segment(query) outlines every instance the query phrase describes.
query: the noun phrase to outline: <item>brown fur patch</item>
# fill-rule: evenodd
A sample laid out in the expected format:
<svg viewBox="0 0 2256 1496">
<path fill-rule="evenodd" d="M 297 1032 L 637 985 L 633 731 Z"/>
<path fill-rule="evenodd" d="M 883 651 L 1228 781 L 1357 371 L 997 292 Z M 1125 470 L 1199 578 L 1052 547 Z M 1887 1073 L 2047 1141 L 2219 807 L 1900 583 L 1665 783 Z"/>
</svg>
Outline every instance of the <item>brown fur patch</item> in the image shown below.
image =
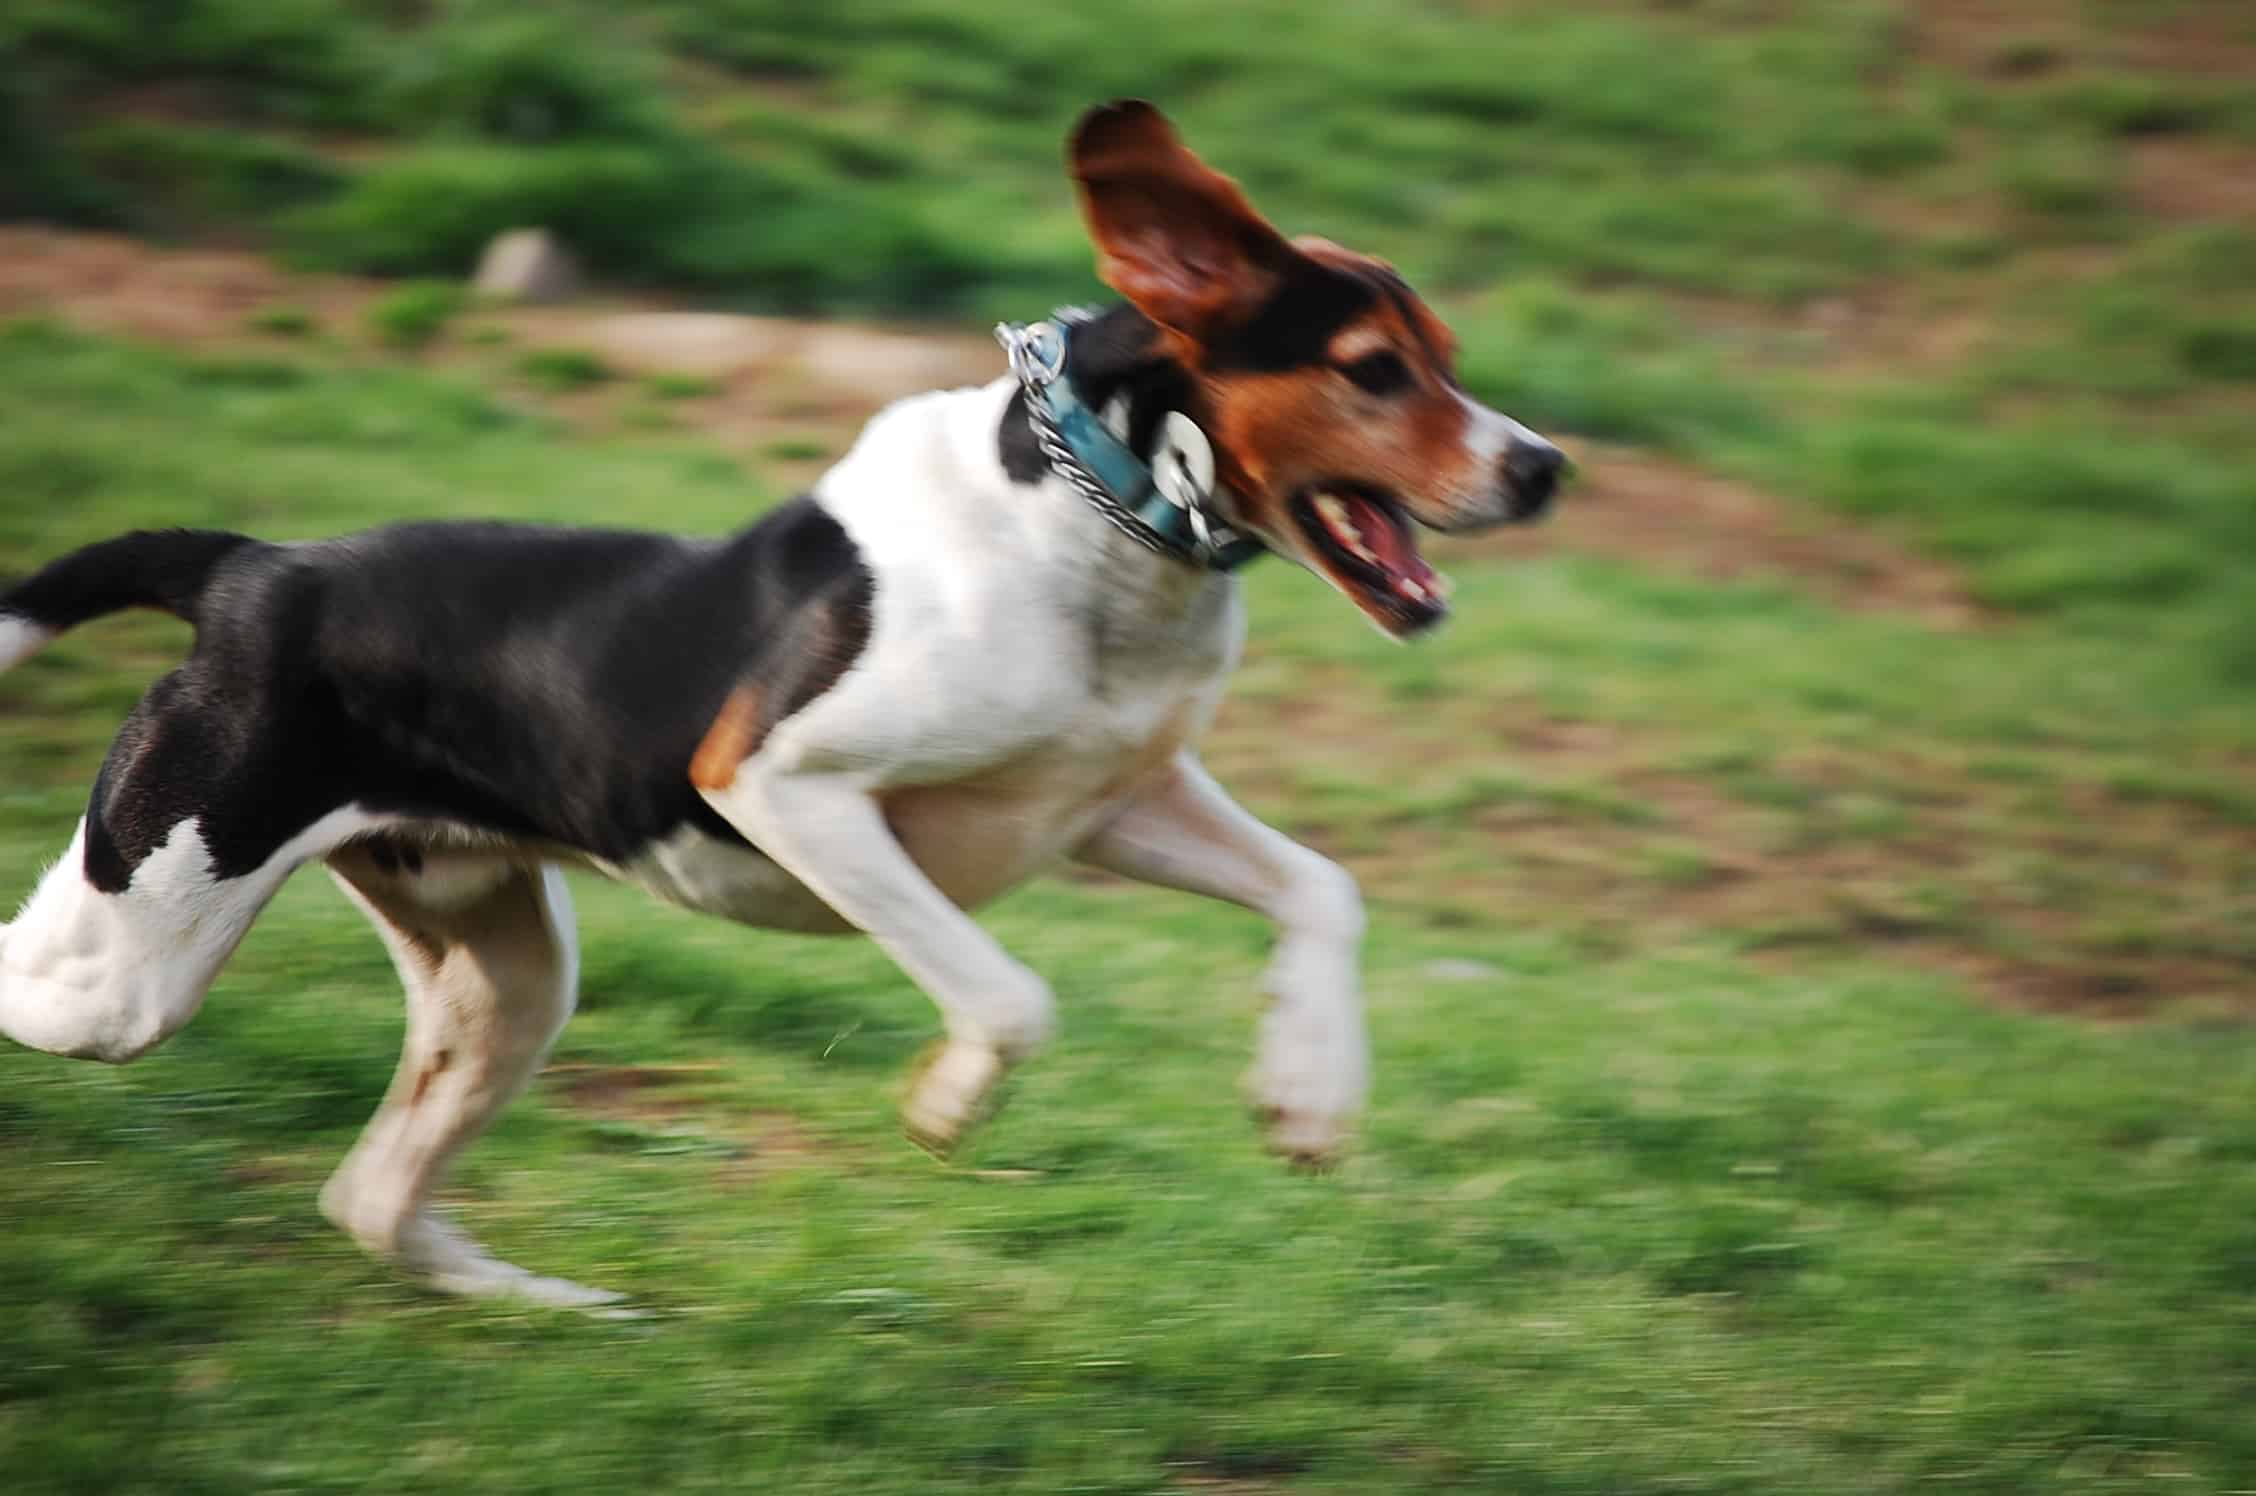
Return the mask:
<svg viewBox="0 0 2256 1496">
<path fill-rule="evenodd" d="M 409 1106 L 417 1104 L 422 1100 L 432 1081 L 447 1069 L 451 1062 L 451 1051 L 441 1048 L 434 1053 L 430 1063 L 418 1073 L 413 1091 L 409 1099 Z"/>
<path fill-rule="evenodd" d="M 1456 377 L 1454 333 L 1384 262 L 1313 235 L 1291 240 L 1293 253 L 1381 288 L 1369 309 L 1333 337 L 1333 347 L 1361 355 L 1390 350 L 1412 371 L 1413 383 L 1402 393 L 1381 397 L 1355 390 L 1329 365 L 1250 374 L 1212 372 L 1201 376 L 1224 480 L 1242 496 L 1254 526 L 1325 567 L 1324 557 L 1306 550 L 1282 506 L 1303 485 L 1330 479 L 1374 484 L 1388 490 L 1420 521 L 1442 529 L 1462 522 L 1461 497 L 1481 487 L 1466 440 L 1469 417 Z"/>
<path fill-rule="evenodd" d="M 1125 101 L 1091 111 L 1077 126 L 1067 151 L 1087 228 L 1098 252 L 1100 277 L 1169 332 L 1194 340 L 1255 306 L 1275 287 L 1274 265 L 1289 252 L 1283 239 L 1252 206 L 1235 182 L 1205 164 L 1185 146 L 1161 113 L 1142 101 Z"/>
<path fill-rule="evenodd" d="M 689 771 L 690 781 L 701 790 L 716 791 L 726 789 L 734 782 L 739 766 L 759 745 L 767 727 L 762 714 L 763 695 L 756 686 L 746 685 L 737 688 L 724 704 L 692 758 Z"/>
</svg>

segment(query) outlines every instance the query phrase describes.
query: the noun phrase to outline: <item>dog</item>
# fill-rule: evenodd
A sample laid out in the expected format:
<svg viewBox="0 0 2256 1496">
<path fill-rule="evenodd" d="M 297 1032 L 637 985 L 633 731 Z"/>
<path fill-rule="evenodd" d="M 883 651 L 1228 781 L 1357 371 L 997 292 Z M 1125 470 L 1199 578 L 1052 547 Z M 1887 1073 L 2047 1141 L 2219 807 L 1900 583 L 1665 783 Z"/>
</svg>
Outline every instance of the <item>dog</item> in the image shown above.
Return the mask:
<svg viewBox="0 0 2256 1496">
<path fill-rule="evenodd" d="M 537 1070 L 575 1005 L 577 952 L 563 865 L 587 867 L 688 907 L 768 929 L 867 933 L 937 1005 L 945 1027 L 902 1105 L 909 1135 L 942 1154 L 980 1118 L 999 1081 L 1053 1031 L 1052 992 L 965 913 L 1062 858 L 1257 910 L 1278 932 L 1249 1095 L 1284 1155 L 1321 1164 L 1343 1145 L 1369 1084 L 1357 965 L 1364 906 L 1349 874 L 1238 807 L 1202 767 L 1194 746 L 1238 660 L 1245 624 L 1235 567 L 1270 550 L 1325 579 L 1389 636 L 1417 635 L 1446 615 L 1443 581 L 1418 554 L 1415 528 L 1468 533 L 1543 513 L 1567 464 L 1559 448 L 1463 391 L 1448 329 L 1388 265 L 1317 238 L 1286 239 L 1147 102 L 1097 107 L 1069 135 L 1066 158 L 1103 278 L 1123 303 L 1003 332 L 1013 370 L 985 387 L 920 394 L 882 410 L 814 488 L 726 540 L 467 522 L 405 524 L 323 542 L 279 544 L 210 531 L 137 532 L 73 553 L 0 596 L 0 670 L 86 619 L 140 605 L 192 623 L 193 652 L 140 700 L 111 747 L 68 851 L 0 934 L 0 1033 L 37 1050 L 116 1063 L 136 1059 L 185 1025 L 254 918 L 296 867 L 320 859 L 388 945 L 408 994 L 404 1055 L 381 1108 L 320 1195 L 324 1214 L 368 1250 L 440 1290 L 584 1307 L 615 1296 L 501 1262 L 433 1209 L 446 1166 Z"/>
</svg>

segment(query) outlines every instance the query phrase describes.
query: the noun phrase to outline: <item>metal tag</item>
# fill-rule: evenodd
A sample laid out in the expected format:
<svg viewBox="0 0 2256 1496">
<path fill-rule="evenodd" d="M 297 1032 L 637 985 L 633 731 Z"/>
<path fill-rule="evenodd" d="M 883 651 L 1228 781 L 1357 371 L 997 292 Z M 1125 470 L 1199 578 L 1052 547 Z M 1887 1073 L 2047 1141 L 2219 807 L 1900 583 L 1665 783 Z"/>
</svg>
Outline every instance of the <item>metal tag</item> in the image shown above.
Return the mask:
<svg viewBox="0 0 2256 1496">
<path fill-rule="evenodd" d="M 1164 420 L 1153 460 L 1153 482 L 1161 494 L 1176 507 L 1200 516 L 1212 489 L 1214 478 L 1214 455 L 1209 441 L 1197 425 L 1181 412 L 1172 412 Z"/>
</svg>

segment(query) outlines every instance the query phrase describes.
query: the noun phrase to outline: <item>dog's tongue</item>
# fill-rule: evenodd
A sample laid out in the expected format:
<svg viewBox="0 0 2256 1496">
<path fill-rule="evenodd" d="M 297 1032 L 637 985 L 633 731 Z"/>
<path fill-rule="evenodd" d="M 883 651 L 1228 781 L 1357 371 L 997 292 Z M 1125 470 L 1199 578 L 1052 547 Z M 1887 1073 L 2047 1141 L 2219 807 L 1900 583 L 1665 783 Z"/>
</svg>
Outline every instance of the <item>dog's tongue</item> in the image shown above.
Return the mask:
<svg viewBox="0 0 2256 1496">
<path fill-rule="evenodd" d="M 1352 551 L 1358 551 L 1386 572 L 1399 589 L 1404 581 L 1429 592 L 1437 582 L 1436 575 L 1417 550 L 1414 543 L 1383 507 L 1367 498 L 1352 494 L 1330 496 L 1338 505 L 1336 511 L 1327 506 L 1323 515 L 1336 537 Z"/>
</svg>

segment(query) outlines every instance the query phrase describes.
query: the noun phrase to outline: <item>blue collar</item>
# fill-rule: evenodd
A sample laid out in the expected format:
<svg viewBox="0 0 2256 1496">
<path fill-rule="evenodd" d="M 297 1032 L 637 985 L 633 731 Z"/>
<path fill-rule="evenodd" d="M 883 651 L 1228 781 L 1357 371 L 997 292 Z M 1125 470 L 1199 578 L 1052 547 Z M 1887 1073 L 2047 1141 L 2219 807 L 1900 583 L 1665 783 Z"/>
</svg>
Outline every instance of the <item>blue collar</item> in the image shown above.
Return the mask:
<svg viewBox="0 0 2256 1496">
<path fill-rule="evenodd" d="M 1261 542 L 1230 529 L 1215 506 L 1216 495 L 1227 493 L 1212 482 L 1212 453 L 1196 426 L 1179 414 L 1168 417 L 1157 471 L 1110 432 L 1097 412 L 1080 399 L 1066 370 L 1066 328 L 1088 314 L 1067 308 L 1033 325 L 999 324 L 995 331 L 1020 382 L 1037 443 L 1055 471 L 1114 526 L 1146 548 L 1201 568 L 1228 572 L 1265 553 Z"/>
</svg>

